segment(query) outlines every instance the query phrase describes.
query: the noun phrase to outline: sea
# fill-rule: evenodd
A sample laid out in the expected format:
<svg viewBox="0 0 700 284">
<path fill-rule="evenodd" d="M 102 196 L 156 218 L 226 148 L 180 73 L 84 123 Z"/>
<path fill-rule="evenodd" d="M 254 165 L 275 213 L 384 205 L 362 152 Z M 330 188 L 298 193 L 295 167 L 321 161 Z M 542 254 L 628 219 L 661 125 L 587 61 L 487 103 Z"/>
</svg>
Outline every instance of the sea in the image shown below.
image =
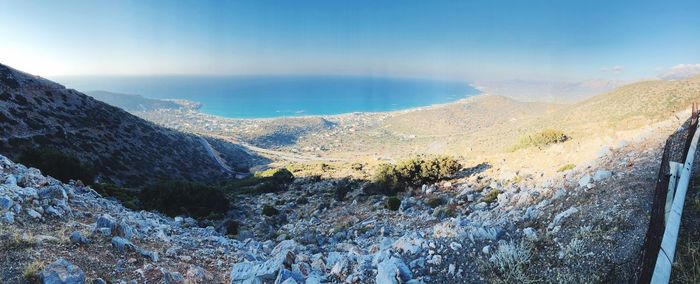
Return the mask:
<svg viewBox="0 0 700 284">
<path fill-rule="evenodd" d="M 201 112 L 231 118 L 265 118 L 316 115 L 329 115 L 359 112 L 385 112 L 446 103 L 478 94 L 480 92 L 466 82 L 415 79 L 351 76 L 79 76 L 52 78 L 67 87 L 84 92 L 98 90 L 129 94 L 137 94 L 147 98 L 160 99 L 183 99 L 202 103 Z"/>
</svg>

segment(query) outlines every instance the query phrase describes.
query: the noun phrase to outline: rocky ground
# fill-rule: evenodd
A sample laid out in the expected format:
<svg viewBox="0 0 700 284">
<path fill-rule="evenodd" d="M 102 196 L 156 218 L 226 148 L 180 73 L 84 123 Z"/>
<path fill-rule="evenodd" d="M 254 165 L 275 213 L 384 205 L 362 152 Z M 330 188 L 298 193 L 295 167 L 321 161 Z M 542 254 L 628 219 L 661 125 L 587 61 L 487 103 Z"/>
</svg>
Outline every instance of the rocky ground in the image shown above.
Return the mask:
<svg viewBox="0 0 700 284">
<path fill-rule="evenodd" d="M 239 195 L 227 217 L 242 223 L 238 236 L 224 236 L 213 226 L 207 226 L 189 218 L 170 218 L 150 212 L 132 211 L 78 183 L 66 184 L 0 157 L 0 278 L 3 283 L 20 283 L 32 275 L 43 274 L 45 281 L 58 271 L 65 270 L 76 279 L 147 283 L 327 283 L 441 283 L 558 282 L 567 283 L 628 281 L 633 279 L 646 228 L 661 147 L 666 137 L 679 129 L 677 124 L 661 123 L 635 140 L 603 148 L 586 162 L 553 174 L 507 172 L 499 165 L 484 164 L 466 169 L 450 180 L 409 190 L 400 194 L 401 204 L 398 211 L 387 210 L 384 196 L 364 194 L 362 183 L 355 183 L 345 197 L 337 194 L 341 180 L 300 178 L 285 192 L 262 195 Z M 279 211 L 275 214 L 263 215 L 263 205 L 271 205 Z"/>
</svg>

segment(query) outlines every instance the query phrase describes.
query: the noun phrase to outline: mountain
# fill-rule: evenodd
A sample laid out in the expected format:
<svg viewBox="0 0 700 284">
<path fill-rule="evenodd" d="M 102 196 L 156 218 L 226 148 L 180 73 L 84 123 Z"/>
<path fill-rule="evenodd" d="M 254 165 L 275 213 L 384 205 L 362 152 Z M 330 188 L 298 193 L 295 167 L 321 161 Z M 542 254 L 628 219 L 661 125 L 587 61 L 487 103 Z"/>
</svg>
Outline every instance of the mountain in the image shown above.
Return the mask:
<svg viewBox="0 0 700 284">
<path fill-rule="evenodd" d="M 230 176 L 226 169 L 211 156 L 218 154 L 223 157 L 230 168 L 245 169 L 252 165 L 254 158 L 236 146 L 219 147 L 215 152 L 207 148 L 207 140 L 191 134 L 187 134 L 155 125 L 118 108 L 48 80 L 21 72 L 0 64 L 0 133 L 0 153 L 14 159 L 32 149 L 46 150 L 51 149 L 76 158 L 95 172 L 98 181 L 136 187 L 155 182 L 161 179 L 182 179 L 210 183 L 217 182 Z"/>
<path fill-rule="evenodd" d="M 181 109 L 183 106 L 173 101 L 152 99 L 146 98 L 140 95 L 124 94 L 105 91 L 88 91 L 86 94 L 96 99 L 130 112 L 149 111 L 160 109 Z"/>
</svg>

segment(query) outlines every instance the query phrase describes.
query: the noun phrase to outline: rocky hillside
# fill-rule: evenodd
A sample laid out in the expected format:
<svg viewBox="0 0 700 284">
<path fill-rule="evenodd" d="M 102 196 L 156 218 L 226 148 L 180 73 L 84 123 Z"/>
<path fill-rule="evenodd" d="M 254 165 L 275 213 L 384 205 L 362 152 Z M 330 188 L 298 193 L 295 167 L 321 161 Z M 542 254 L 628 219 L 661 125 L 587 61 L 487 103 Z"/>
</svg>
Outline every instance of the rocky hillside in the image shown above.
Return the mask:
<svg viewBox="0 0 700 284">
<path fill-rule="evenodd" d="M 239 194 L 233 208 L 227 215 L 239 224 L 237 235 L 224 236 L 208 223 L 184 217 L 170 218 L 144 211 L 132 211 L 79 183 L 65 184 L 0 156 L 0 251 L 7 252 L 0 257 L 0 279 L 4 283 L 21 282 L 25 279 L 78 279 L 97 283 L 131 281 L 139 283 L 519 283 L 542 281 L 560 283 L 629 282 L 634 280 L 639 253 L 646 229 L 648 216 L 661 146 L 669 134 L 686 132 L 676 121 L 651 125 L 653 130 L 575 166 L 563 170 L 554 175 L 508 173 L 486 165 L 467 167 L 449 180 L 407 189 L 396 196 L 401 203 L 392 211 L 388 197 L 367 193 L 361 181 L 346 186 L 338 180 L 298 178 L 287 190 L 265 194 Z"/>
<path fill-rule="evenodd" d="M 210 155 L 199 137 L 158 126 L 93 98 L 45 79 L 20 72 L 4 65 L 0 66 L 0 153 L 16 159 L 29 149 L 54 149 L 78 159 L 96 172 L 98 180 L 131 186 L 139 186 L 164 178 L 207 182 L 219 180 L 228 176 Z M 217 149 L 227 160 L 230 167 L 247 168 L 252 161 L 249 155 L 235 146 Z"/>
</svg>

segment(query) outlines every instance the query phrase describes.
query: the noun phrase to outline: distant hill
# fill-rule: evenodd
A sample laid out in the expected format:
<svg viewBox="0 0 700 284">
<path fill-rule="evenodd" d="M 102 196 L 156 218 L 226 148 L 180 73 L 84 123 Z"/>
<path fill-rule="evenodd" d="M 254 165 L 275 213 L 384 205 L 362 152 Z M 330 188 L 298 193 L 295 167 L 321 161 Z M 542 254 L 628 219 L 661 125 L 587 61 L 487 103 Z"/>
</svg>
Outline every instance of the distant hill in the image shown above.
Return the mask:
<svg viewBox="0 0 700 284">
<path fill-rule="evenodd" d="M 89 165 L 95 170 L 100 181 L 108 181 L 127 186 L 139 186 L 163 179 L 180 179 L 210 183 L 217 182 L 228 177 L 219 164 L 210 156 L 202 140 L 196 136 L 161 127 L 130 114 L 123 110 L 48 80 L 21 72 L 0 64 L 0 150 L 0 154 L 15 158 L 28 149 L 56 149 Z M 229 144 L 216 149 L 231 168 L 246 168 L 252 165 L 254 159 L 236 145 Z"/>
<path fill-rule="evenodd" d="M 105 91 L 88 91 L 86 94 L 96 99 L 125 110 L 129 112 L 150 111 L 160 109 L 179 109 L 184 107 L 174 101 L 152 99 L 146 98 L 140 95 L 124 94 Z"/>
</svg>

